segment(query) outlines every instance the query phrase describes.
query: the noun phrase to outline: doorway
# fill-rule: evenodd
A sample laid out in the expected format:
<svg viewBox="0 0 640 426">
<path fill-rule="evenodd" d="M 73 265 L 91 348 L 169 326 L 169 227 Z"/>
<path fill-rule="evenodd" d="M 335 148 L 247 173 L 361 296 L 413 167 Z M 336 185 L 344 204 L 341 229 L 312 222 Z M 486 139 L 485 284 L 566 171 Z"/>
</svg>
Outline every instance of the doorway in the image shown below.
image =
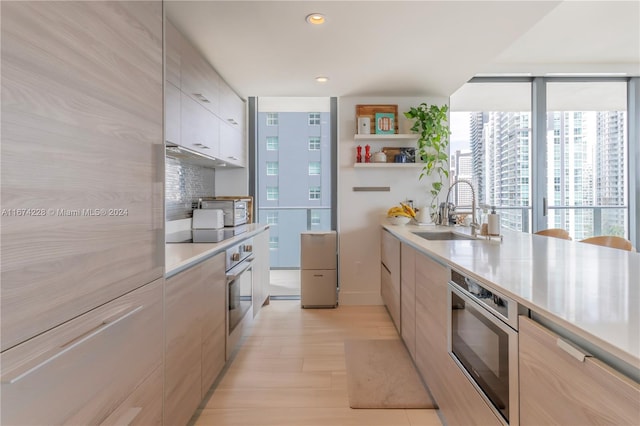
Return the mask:
<svg viewBox="0 0 640 426">
<path fill-rule="evenodd" d="M 254 110 L 250 115 L 254 121 L 253 129 L 255 158 L 253 179 L 257 221 L 270 225 L 270 294 L 272 299 L 298 299 L 300 295 L 300 233 L 307 231 L 322 231 L 335 229 L 336 171 L 336 98 L 278 97 L 255 98 Z"/>
</svg>

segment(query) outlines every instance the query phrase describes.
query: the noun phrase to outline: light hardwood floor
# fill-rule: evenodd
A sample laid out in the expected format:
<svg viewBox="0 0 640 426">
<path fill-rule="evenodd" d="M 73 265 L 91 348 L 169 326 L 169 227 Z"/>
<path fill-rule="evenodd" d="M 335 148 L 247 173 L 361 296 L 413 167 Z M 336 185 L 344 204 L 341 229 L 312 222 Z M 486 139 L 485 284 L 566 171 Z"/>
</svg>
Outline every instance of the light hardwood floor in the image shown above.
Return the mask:
<svg viewBox="0 0 640 426">
<path fill-rule="evenodd" d="M 216 425 L 235 425 L 312 426 L 316 425 L 419 426 L 442 425 L 435 410 L 413 409 L 391 409 L 381 410 L 349 408 L 345 367 L 344 340 L 354 338 L 368 339 L 377 338 L 398 339 L 397 334 L 388 314 L 383 306 L 341 306 L 336 309 L 300 309 L 300 301 L 273 301 L 263 308 L 237 354 L 192 419 L 195 426 Z"/>
</svg>

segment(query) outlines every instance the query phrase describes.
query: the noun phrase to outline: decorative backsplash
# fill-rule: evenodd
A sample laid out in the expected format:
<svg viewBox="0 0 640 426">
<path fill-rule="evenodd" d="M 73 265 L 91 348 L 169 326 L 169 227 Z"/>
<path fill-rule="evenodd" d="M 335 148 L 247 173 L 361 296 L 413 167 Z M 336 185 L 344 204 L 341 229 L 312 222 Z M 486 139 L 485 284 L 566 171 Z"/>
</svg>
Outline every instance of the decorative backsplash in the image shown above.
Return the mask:
<svg viewBox="0 0 640 426">
<path fill-rule="evenodd" d="M 212 168 L 203 167 L 199 165 L 190 164 L 184 160 L 167 156 L 165 164 L 166 184 L 165 188 L 166 200 L 166 221 L 183 219 L 192 217 L 192 203 L 197 202 L 199 198 L 212 197 L 215 193 L 215 170 Z"/>
</svg>

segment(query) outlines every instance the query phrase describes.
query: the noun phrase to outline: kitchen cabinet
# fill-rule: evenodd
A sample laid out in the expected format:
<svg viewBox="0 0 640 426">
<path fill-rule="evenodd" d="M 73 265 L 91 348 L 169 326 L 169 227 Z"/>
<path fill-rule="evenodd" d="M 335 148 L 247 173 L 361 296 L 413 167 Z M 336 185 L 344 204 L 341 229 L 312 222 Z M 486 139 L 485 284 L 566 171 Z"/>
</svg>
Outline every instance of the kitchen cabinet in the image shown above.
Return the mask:
<svg viewBox="0 0 640 426">
<path fill-rule="evenodd" d="M 253 270 L 253 280 L 254 285 L 253 290 L 253 313 L 255 318 L 263 304 L 269 304 L 270 281 L 269 234 L 269 228 L 253 237 L 253 248 L 255 255 Z"/>
<path fill-rule="evenodd" d="M 221 80 L 220 83 L 220 117 L 223 121 L 237 129 L 241 130 L 245 128 L 245 103 L 233 90 L 225 81 Z"/>
<path fill-rule="evenodd" d="M 242 129 L 224 122 L 220 120 L 219 127 L 220 135 L 219 139 L 220 149 L 220 158 L 224 161 L 234 165 L 244 167 L 246 164 L 246 150 L 244 134 L 243 134 Z"/>
<path fill-rule="evenodd" d="M 225 254 L 221 253 L 204 262 L 203 277 L 204 281 L 203 292 L 203 299 L 202 344 L 202 398 L 206 394 L 225 364 L 226 316 L 227 307 L 226 298 Z"/>
<path fill-rule="evenodd" d="M 163 278 L 157 280 L 0 354 L 2 404 L 1 423 L 9 425 L 80 424 L 99 424 L 126 417 L 134 424 L 158 424 L 162 416 L 162 382 L 157 380 L 157 373 L 161 372 L 163 336 L 161 324 L 163 313 Z M 144 389 L 144 396 L 137 392 L 141 385 Z"/>
<path fill-rule="evenodd" d="M 449 269 L 424 254 L 418 253 L 415 260 L 416 334 L 416 365 L 428 384 L 435 382 L 437 370 L 443 367 L 448 356 L 447 349 L 447 284 L 449 277 Z"/>
<path fill-rule="evenodd" d="M 163 94 L 162 1 L 139 2 L 2 2 L 2 64 L 12 64 L 2 69 L 2 206 L 6 211 L 2 218 L 1 311 L 1 350 L 4 351 L 90 311 L 163 276 L 164 263 L 163 164 Z"/>
<path fill-rule="evenodd" d="M 219 158 L 219 120 L 212 114 L 188 96 L 183 93 L 181 95 L 181 145 L 188 149 L 198 152 L 211 157 Z"/>
<path fill-rule="evenodd" d="M 448 424 L 455 425 L 501 425 L 501 422 L 449 354 L 447 334 L 448 326 L 448 316 L 447 283 L 449 279 L 449 268 L 426 255 L 418 253 L 415 260 L 416 300 L 416 365 L 435 399 Z"/>
<path fill-rule="evenodd" d="M 585 354 L 582 350 L 547 328 L 524 316 L 519 316 L 520 424 L 524 426 L 546 424 L 615 425 L 628 425 L 637 424 L 640 419 L 640 385 L 611 368 L 596 358 Z"/>
<path fill-rule="evenodd" d="M 415 284 L 416 270 L 416 259 L 417 251 L 407 244 L 403 243 L 401 245 L 400 257 L 401 263 L 400 276 L 401 288 L 400 286 L 401 308 L 401 312 L 400 316 L 402 325 L 401 332 L 402 338 L 412 358 L 415 362 L 416 354 L 416 288 Z"/>
<path fill-rule="evenodd" d="M 391 162 L 394 160 L 387 158 L 387 163 L 373 163 L 373 153 L 380 151 L 384 148 L 416 148 L 416 143 L 419 135 L 415 134 L 356 134 L 354 137 L 355 144 L 362 146 L 362 163 L 354 162 L 354 168 L 420 168 L 424 166 L 422 162 L 414 163 L 399 163 Z M 371 147 L 372 158 L 370 163 L 365 163 L 365 144 Z M 357 153 L 354 148 L 354 161 Z"/>
<path fill-rule="evenodd" d="M 205 264 L 201 263 L 175 276 L 169 278 L 166 282 L 165 321 L 165 375 L 164 414 L 165 424 L 171 425 L 186 424 L 201 401 L 202 395 L 201 381 L 202 373 L 202 327 L 204 316 L 204 302 L 203 298 L 205 275 Z"/>
<path fill-rule="evenodd" d="M 181 128 L 181 101 L 182 95 L 179 89 L 168 80 L 165 85 L 165 138 L 166 142 L 178 145 L 182 145 Z"/>
<path fill-rule="evenodd" d="M 175 86 L 180 90 L 181 82 L 181 46 L 183 42 L 182 36 L 175 26 L 170 21 L 165 19 L 165 76 L 166 80 Z"/>
<path fill-rule="evenodd" d="M 209 64 L 195 47 L 184 37 L 181 38 L 181 90 L 191 98 L 213 114 L 219 114 L 220 92 L 219 93 L 220 79 L 217 73 Z"/>
<path fill-rule="evenodd" d="M 167 279 L 166 283 L 165 318 L 165 391 L 164 396 L 165 412 L 165 424 L 186 424 L 189 420 L 225 363 L 226 306 L 225 254 L 221 253 Z"/>
<path fill-rule="evenodd" d="M 381 239 L 381 296 L 386 307 L 398 332 L 401 333 L 400 302 L 400 241 L 387 231 L 383 229 Z"/>
</svg>

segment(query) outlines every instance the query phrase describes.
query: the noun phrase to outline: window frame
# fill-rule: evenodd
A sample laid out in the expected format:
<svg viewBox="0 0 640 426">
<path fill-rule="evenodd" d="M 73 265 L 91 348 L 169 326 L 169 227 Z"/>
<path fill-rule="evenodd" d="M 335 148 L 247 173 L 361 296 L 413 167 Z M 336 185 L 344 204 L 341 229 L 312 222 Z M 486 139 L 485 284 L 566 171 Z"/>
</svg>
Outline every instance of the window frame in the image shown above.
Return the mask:
<svg viewBox="0 0 640 426">
<path fill-rule="evenodd" d="M 474 77 L 467 83 L 508 83 L 527 82 L 531 84 L 531 106 L 530 110 L 531 146 L 530 166 L 531 170 L 530 187 L 531 211 L 531 233 L 546 228 L 546 222 L 547 206 L 547 172 L 546 168 L 547 142 L 547 83 L 571 83 L 576 82 L 585 83 L 626 82 L 627 103 L 626 107 L 627 119 L 627 145 L 626 149 L 627 167 L 624 178 L 627 182 L 627 224 L 629 232 L 629 238 L 636 247 L 640 241 L 640 226 L 634 219 L 640 212 L 640 87 L 640 77 L 618 77 L 614 76 L 592 77 Z"/>
</svg>

